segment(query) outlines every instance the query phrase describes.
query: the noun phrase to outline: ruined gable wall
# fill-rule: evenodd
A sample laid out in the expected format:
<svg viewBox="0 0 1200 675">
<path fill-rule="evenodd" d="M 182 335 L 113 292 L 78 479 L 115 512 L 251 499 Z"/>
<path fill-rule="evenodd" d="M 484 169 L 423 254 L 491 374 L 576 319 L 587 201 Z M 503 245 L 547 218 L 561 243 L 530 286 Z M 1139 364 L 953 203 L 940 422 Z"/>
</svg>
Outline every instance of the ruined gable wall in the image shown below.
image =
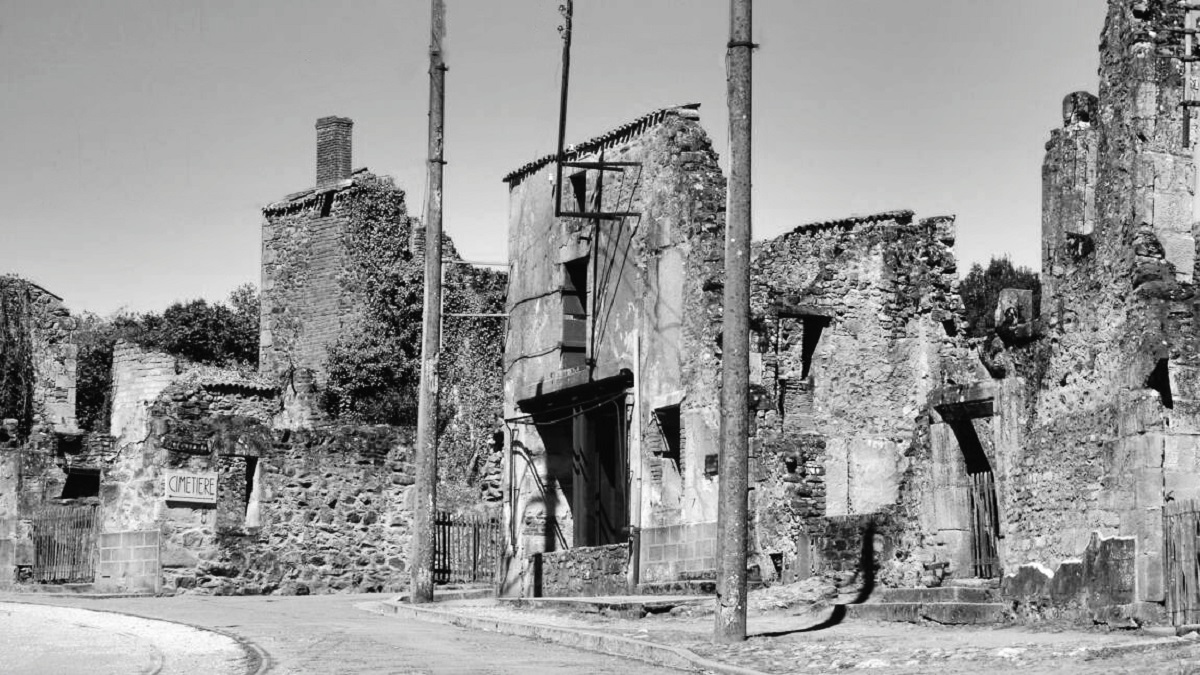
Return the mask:
<svg viewBox="0 0 1200 675">
<path fill-rule="evenodd" d="M 4 387 L 0 401 L 0 418 L 18 419 L 21 433 L 26 435 L 36 426 L 46 430 L 75 431 L 76 361 L 78 348 L 74 343 L 75 320 L 62 303 L 62 299 L 32 283 L 16 277 L 0 276 L 0 354 L 4 355 L 0 360 L 0 386 Z"/>
<path fill-rule="evenodd" d="M 807 225 L 756 246 L 753 266 L 756 362 L 760 363 L 755 503 L 756 532 L 760 553 L 781 555 L 785 565 L 840 569 L 849 563 L 838 547 L 848 533 L 860 532 L 867 520 L 874 521 L 888 540 L 888 555 L 931 562 L 934 553 L 915 549 L 938 542 L 923 540 L 918 507 L 929 495 L 927 426 L 920 425 L 930 389 L 969 376 L 969 354 L 956 328 L 962 324 L 953 245 L 953 218 L 915 219 L 909 211 Z M 820 336 L 804 374 L 804 332 L 817 330 Z"/>
</svg>

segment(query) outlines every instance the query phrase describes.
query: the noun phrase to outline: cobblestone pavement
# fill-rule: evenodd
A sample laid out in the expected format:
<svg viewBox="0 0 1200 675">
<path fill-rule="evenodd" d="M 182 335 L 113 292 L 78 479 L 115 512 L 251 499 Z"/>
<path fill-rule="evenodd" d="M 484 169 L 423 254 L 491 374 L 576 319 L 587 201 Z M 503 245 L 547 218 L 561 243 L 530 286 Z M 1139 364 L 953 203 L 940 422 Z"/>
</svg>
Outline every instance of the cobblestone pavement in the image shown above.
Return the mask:
<svg viewBox="0 0 1200 675">
<path fill-rule="evenodd" d="M 476 616 L 589 630 L 686 648 L 705 658 L 768 673 L 832 673 L 850 670 L 911 675 L 930 673 L 1130 673 L 1136 675 L 1200 675 L 1200 639 L 1154 637 L 1137 631 L 1076 630 L 1059 627 L 959 627 L 880 622 L 849 619 L 829 627 L 820 627 L 829 617 L 829 609 L 791 613 L 758 613 L 748 619 L 750 638 L 743 644 L 723 646 L 712 644 L 713 617 L 708 611 L 654 615 L 639 619 L 540 609 L 522 609 L 490 601 L 459 601 L 444 604 L 443 609 Z"/>
<path fill-rule="evenodd" d="M 75 608 L 0 602 L 0 672 L 12 675 L 127 675 L 131 673 L 152 673 L 164 675 L 187 675 L 201 673 L 212 675 L 242 675 L 254 660 L 237 641 L 229 637 L 180 624 Z"/>
<path fill-rule="evenodd" d="M 554 644 L 374 614 L 355 608 L 357 603 L 390 599 L 380 595 L 267 596 L 226 597 L 196 596 L 103 599 L 33 594 L 18 596 L 17 600 L 112 611 L 218 629 L 250 640 L 268 654 L 270 674 L 379 675 L 423 674 L 594 673 L 601 675 L 666 675 L 680 672 L 600 654 L 575 650 Z M 211 671 L 200 667 L 192 673 L 208 675 Z"/>
</svg>

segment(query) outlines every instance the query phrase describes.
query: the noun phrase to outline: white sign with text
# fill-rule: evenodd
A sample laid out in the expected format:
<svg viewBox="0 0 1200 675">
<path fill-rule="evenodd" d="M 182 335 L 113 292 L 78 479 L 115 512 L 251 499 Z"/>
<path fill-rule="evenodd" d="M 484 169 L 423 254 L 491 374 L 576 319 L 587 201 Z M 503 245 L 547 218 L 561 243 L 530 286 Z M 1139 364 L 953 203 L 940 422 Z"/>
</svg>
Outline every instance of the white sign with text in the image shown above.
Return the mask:
<svg viewBox="0 0 1200 675">
<path fill-rule="evenodd" d="M 200 472 L 166 470 L 164 474 L 166 501 L 176 501 L 215 504 L 217 500 L 217 473 L 212 471 Z"/>
</svg>

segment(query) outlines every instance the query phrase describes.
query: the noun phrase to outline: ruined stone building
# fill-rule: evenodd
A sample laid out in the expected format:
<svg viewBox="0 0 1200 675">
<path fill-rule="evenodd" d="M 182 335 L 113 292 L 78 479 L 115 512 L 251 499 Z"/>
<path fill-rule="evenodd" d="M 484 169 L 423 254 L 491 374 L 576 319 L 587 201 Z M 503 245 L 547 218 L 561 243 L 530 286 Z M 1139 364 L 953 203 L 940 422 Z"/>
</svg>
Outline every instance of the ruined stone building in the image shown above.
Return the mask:
<svg viewBox="0 0 1200 675">
<path fill-rule="evenodd" d="M 510 191 L 508 333 L 505 355 L 504 411 L 508 424 L 506 519 L 510 548 L 504 592 L 589 593 L 623 590 L 638 579 L 674 578 L 676 572 L 713 568 L 716 509 L 715 459 L 718 439 L 719 321 L 722 274 L 725 183 L 707 135 L 699 125 L 696 105 L 659 110 L 572 148 L 565 170 L 561 205 L 554 204 L 555 157 L 543 157 L 505 176 Z M 601 570 L 596 577 L 577 573 L 580 567 Z M 585 215 L 558 218 L 558 211 Z"/>
<path fill-rule="evenodd" d="M 964 379 L 956 367 L 968 353 L 960 334 L 962 307 L 957 291 L 957 269 L 953 249 L 956 225 L 952 217 L 917 219 L 911 211 L 898 211 L 805 225 L 754 246 L 752 268 L 755 327 L 752 337 L 752 376 L 755 393 L 755 465 L 752 473 L 755 546 L 759 565 L 767 577 L 802 578 L 827 569 L 854 569 L 859 563 L 859 539 L 866 525 L 899 527 L 917 518 L 943 558 L 966 561 L 969 546 L 958 525 L 964 514 L 944 514 L 939 500 L 951 485 L 949 476 L 931 475 L 922 419 L 930 393 L 949 381 Z M 929 551 L 886 569 L 890 581 L 913 584 L 922 576 L 921 562 L 932 562 L 936 553 Z M 911 484 L 917 476 L 933 481 L 932 489 L 914 495 Z M 942 472 L 961 472 L 961 462 L 952 456 Z"/>
<path fill-rule="evenodd" d="M 334 383 L 337 370 L 354 371 L 359 354 L 375 355 L 355 339 L 371 341 L 394 316 L 380 317 L 386 305 L 420 318 L 422 239 L 406 211 L 405 194 L 387 178 L 350 168 L 350 119 L 331 117 L 317 123 L 317 186 L 264 207 L 260 368 L 218 368 L 122 342 L 113 351 L 110 433 L 84 436 L 74 430 L 74 350 L 71 320 L 55 297 L 24 281 L 0 284 L 5 333 L 2 417 L 18 418 L 0 436 L 0 584 L 16 582 L 84 582 L 104 590 L 230 594 L 395 591 L 407 586 L 413 431 L 403 418 L 391 424 L 372 423 Z M 494 451 L 499 408 L 501 323 L 488 315 L 482 328 L 471 322 L 503 301 L 504 275 L 454 263 L 446 277 L 445 371 L 439 418 L 444 459 L 441 479 L 452 488 L 443 509 L 487 513 L 487 501 L 499 501 L 499 463 Z M 415 381 L 379 394 L 386 401 L 415 401 Z M 494 565 L 485 559 L 474 566 L 490 571 Z M 446 257 L 459 259 L 449 241 Z"/>
</svg>

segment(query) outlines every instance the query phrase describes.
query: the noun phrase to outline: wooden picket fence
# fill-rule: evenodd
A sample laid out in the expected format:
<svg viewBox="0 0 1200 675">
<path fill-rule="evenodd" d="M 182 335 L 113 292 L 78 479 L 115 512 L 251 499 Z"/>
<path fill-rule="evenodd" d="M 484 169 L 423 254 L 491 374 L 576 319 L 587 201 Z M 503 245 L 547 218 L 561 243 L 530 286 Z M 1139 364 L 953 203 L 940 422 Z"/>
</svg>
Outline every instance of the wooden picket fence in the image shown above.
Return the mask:
<svg viewBox="0 0 1200 675">
<path fill-rule="evenodd" d="M 1200 503 L 1194 500 L 1167 502 L 1163 508 L 1163 531 L 1165 584 L 1167 612 L 1176 626 L 1200 623 Z"/>
<path fill-rule="evenodd" d="M 978 578 L 996 578 L 1000 576 L 997 540 L 999 531 L 996 498 L 993 473 L 988 471 L 968 475 L 971 485 L 969 500 L 972 520 L 971 540 L 974 576 Z"/>
<path fill-rule="evenodd" d="M 40 582 L 90 582 L 94 580 L 97 536 L 98 513 L 96 505 L 44 505 L 31 520 L 34 551 L 33 580 Z"/>
<path fill-rule="evenodd" d="M 438 584 L 459 583 L 489 583 L 495 580 L 500 556 L 501 532 L 499 519 L 477 516 L 453 515 L 449 512 L 438 511 L 434 519 L 434 558 L 433 581 Z"/>
</svg>

